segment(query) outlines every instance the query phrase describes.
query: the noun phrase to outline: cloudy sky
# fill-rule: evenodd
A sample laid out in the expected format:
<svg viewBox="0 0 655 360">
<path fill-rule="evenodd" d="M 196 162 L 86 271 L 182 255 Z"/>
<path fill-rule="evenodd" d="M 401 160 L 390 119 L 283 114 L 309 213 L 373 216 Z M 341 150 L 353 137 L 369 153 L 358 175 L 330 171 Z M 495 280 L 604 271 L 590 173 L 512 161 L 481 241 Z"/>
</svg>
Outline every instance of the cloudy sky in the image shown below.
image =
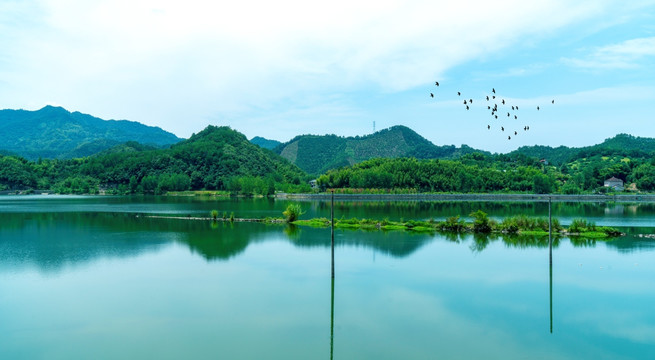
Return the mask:
<svg viewBox="0 0 655 360">
<path fill-rule="evenodd" d="M 286 141 L 299 134 L 365 135 L 377 130 L 396 125 L 408 126 L 438 145 L 463 144 L 496 152 L 506 152 L 527 144 L 581 146 L 595 144 L 620 132 L 655 138 L 655 1 L 549 0 L 439 1 L 335 1 L 65 0 L 0 0 L 0 108 L 35 110 L 50 104 L 108 119 L 127 119 L 159 127 L 186 138 L 209 125 L 227 125 L 247 135 Z M 486 97 L 496 90 L 500 119 L 491 118 Z M 467 111 L 463 99 L 474 99 Z"/>
</svg>

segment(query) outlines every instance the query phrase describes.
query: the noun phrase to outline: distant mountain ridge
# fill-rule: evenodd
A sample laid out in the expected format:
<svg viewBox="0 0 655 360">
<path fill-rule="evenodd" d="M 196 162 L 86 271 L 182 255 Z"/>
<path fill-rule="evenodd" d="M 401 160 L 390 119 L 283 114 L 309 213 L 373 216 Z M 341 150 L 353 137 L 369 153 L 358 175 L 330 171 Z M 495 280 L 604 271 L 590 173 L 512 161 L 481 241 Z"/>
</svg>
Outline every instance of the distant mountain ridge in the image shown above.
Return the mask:
<svg viewBox="0 0 655 360">
<path fill-rule="evenodd" d="M 508 155 L 522 154 L 531 157 L 548 160 L 551 163 L 560 165 L 574 160 L 580 158 L 584 158 L 600 154 L 605 155 L 616 154 L 633 155 L 631 156 L 646 157 L 655 153 L 655 138 L 639 137 L 622 133 L 611 138 L 605 139 L 602 143 L 578 148 L 574 147 L 559 146 L 555 148 L 548 146 L 537 145 L 533 146 L 523 146 L 509 153 Z"/>
<path fill-rule="evenodd" d="M 385 158 L 412 157 L 420 159 L 441 158 L 455 158 L 473 152 L 490 153 L 471 148 L 465 145 L 458 148 L 453 145 L 447 146 L 437 146 L 407 127 L 399 125 L 362 137 L 342 137 L 334 135 L 300 135 L 285 143 L 279 145 L 272 150 L 310 174 L 315 175 L 323 173 L 328 170 L 361 162 L 368 159 L 381 157 Z"/>
<path fill-rule="evenodd" d="M 249 140 L 252 143 L 266 149 L 272 150 L 276 147 L 280 145 L 281 143 L 280 141 L 263 138 L 263 137 L 256 136 Z"/>
<path fill-rule="evenodd" d="M 37 111 L 19 110 L 0 110 L 0 150 L 17 154 L 28 159 L 34 160 L 40 158 L 57 158 L 62 159 L 88 156 L 105 150 L 124 142 L 133 141 L 159 147 L 171 145 L 182 140 L 173 134 L 156 127 L 147 126 L 137 122 L 125 120 L 104 120 L 90 115 L 77 112 L 70 112 L 61 107 L 47 106 Z"/>
</svg>

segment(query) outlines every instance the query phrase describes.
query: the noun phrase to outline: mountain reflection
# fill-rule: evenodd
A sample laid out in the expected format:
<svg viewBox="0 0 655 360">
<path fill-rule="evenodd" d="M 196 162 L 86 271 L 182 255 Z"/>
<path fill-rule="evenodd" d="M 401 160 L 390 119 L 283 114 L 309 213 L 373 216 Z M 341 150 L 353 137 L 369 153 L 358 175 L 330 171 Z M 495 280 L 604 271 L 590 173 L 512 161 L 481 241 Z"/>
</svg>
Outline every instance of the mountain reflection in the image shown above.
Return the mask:
<svg viewBox="0 0 655 360">
<path fill-rule="evenodd" d="M 181 244 L 208 261 L 224 261 L 243 253 L 249 244 L 272 240 L 285 239 L 295 246 L 302 248 L 330 248 L 330 230 L 326 228 L 296 227 L 276 224 L 214 222 L 202 220 L 154 218 L 125 213 L 97 213 L 58 212 L 54 213 L 3 213 L 0 225 L 0 268 L 32 265 L 45 272 L 56 272 L 69 265 L 82 264 L 103 258 L 116 258 L 133 257 L 144 253 L 159 251 L 169 245 Z M 399 231 L 336 230 L 336 247 L 365 247 L 396 258 L 406 257 L 432 241 L 450 241 L 465 244 L 474 252 L 484 251 L 491 243 L 501 241 L 510 248 L 548 248 L 548 236 L 488 235 L 424 233 L 415 233 Z M 638 251 L 652 251 L 655 247 L 655 239 L 633 236 L 626 236 L 606 243 L 607 247 L 621 252 Z M 576 247 L 590 247 L 597 246 L 598 241 L 572 238 L 569 242 Z M 553 247 L 557 248 L 563 240 L 557 236 L 553 241 Z"/>
</svg>

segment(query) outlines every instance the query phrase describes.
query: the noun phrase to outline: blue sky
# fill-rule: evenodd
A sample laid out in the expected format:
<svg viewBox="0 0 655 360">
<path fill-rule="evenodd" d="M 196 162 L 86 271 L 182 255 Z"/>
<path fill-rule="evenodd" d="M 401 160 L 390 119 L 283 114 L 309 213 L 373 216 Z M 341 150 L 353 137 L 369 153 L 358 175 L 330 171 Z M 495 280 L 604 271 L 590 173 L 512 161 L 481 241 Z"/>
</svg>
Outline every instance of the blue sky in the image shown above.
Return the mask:
<svg viewBox="0 0 655 360">
<path fill-rule="evenodd" d="M 655 138 L 655 1 L 424 1 L 239 1 L 20 0 L 1 0 L 0 13 L 0 108 L 35 110 L 50 104 L 108 119 L 128 119 L 163 128 L 185 138 L 209 125 L 228 125 L 249 137 L 257 136 L 286 141 L 299 134 L 367 135 L 373 131 L 396 125 L 406 125 L 436 144 L 464 144 L 495 152 L 507 152 L 524 145 L 581 146 L 594 144 L 620 133 Z M 507 103 L 520 106 L 515 112 L 501 106 L 499 120 L 492 119 L 485 98 L 493 87 Z M 464 98 L 475 100 L 467 112 L 462 102 Z"/>
</svg>

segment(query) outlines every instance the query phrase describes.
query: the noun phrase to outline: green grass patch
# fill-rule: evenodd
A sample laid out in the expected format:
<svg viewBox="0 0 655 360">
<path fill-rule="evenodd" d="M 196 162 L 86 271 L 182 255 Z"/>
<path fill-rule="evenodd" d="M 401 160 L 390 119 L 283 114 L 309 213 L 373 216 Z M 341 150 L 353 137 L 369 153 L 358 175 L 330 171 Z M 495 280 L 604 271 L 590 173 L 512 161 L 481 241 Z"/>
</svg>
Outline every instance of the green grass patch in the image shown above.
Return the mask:
<svg viewBox="0 0 655 360">
<path fill-rule="evenodd" d="M 547 236 L 549 235 L 548 231 L 538 230 L 522 230 L 518 233 L 521 235 L 532 236 Z"/>
<path fill-rule="evenodd" d="M 303 220 L 297 220 L 293 222 L 292 223 L 292 224 L 297 225 L 315 227 L 329 227 L 330 225 L 330 221 L 326 218 L 313 218 L 315 219 Z"/>
</svg>

